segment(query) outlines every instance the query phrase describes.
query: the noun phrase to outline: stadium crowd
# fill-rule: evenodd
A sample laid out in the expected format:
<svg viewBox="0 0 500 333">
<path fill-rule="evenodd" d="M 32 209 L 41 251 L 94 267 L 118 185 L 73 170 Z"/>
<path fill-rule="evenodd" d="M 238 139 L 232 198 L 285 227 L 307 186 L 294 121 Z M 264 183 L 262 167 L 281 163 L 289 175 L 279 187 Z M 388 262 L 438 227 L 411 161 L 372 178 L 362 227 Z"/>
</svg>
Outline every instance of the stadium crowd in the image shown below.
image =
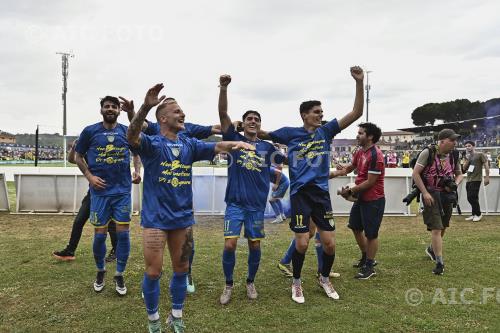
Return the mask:
<svg viewBox="0 0 500 333">
<path fill-rule="evenodd" d="M 5 144 L 0 144 L 0 160 L 5 161 L 12 161 L 35 160 L 35 146 L 29 145 L 9 144 L 3 143 Z M 63 151 L 61 147 L 51 146 L 39 146 L 39 160 L 59 160 L 63 159 Z"/>
</svg>

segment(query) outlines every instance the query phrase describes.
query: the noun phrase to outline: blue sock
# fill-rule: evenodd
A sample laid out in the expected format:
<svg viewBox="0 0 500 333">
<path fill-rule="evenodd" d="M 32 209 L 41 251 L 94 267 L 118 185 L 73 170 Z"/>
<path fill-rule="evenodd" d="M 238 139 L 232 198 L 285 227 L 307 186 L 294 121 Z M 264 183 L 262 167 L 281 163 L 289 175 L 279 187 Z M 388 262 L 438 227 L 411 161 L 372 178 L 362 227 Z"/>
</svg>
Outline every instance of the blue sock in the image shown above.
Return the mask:
<svg viewBox="0 0 500 333">
<path fill-rule="evenodd" d="M 174 272 L 170 284 L 170 291 L 172 299 L 172 309 L 177 310 L 182 310 L 186 296 L 187 282 L 187 272 Z"/>
<path fill-rule="evenodd" d="M 105 268 L 105 264 L 106 246 L 106 242 L 107 234 L 96 233 L 94 236 L 93 245 L 93 251 L 94 257 L 96 264 L 96 266 L 99 271 L 103 271 Z"/>
<path fill-rule="evenodd" d="M 155 279 L 151 279 L 145 272 L 142 285 L 142 288 L 144 296 L 144 301 L 148 315 L 152 315 L 158 312 L 159 305 L 160 289 L 160 282 L 161 274 Z"/>
<path fill-rule="evenodd" d="M 322 245 L 320 241 L 319 233 L 318 232 L 315 234 L 315 248 L 316 252 L 318 267 L 318 272 L 322 272 L 323 264 L 323 250 Z M 319 243 L 316 242 L 317 241 L 319 241 Z"/>
<path fill-rule="evenodd" d="M 223 269 L 226 281 L 226 284 L 231 285 L 233 284 L 233 273 L 236 259 L 235 256 L 235 251 L 229 251 L 225 250 L 224 249 L 222 258 L 223 264 Z"/>
<path fill-rule="evenodd" d="M 279 217 L 280 216 L 280 212 L 279 207 L 276 201 L 270 201 L 270 204 L 274 212 L 276 217 Z"/>
<path fill-rule="evenodd" d="M 296 244 L 295 238 L 293 238 L 288 248 L 280 262 L 283 264 L 290 264 L 292 260 L 292 256 L 295 249 L 295 242 Z"/>
<path fill-rule="evenodd" d="M 284 211 L 282 203 L 280 199 L 276 200 L 276 203 L 278 207 L 280 214 L 283 214 L 284 216 Z"/>
<path fill-rule="evenodd" d="M 192 266 L 194 258 L 195 252 L 195 245 L 194 240 L 193 238 L 192 245 L 192 249 L 189 259 L 189 274 L 191 274 L 192 270 Z"/>
<path fill-rule="evenodd" d="M 259 248 L 257 249 L 249 249 L 248 262 L 248 272 L 247 283 L 252 283 L 254 280 L 258 270 L 260 262 L 261 256 L 261 249 Z"/>
<path fill-rule="evenodd" d="M 116 232 L 117 238 L 116 254 L 117 260 L 116 269 L 118 273 L 123 273 L 125 269 L 128 259 L 130 252 L 130 243 L 129 231 Z"/>
</svg>

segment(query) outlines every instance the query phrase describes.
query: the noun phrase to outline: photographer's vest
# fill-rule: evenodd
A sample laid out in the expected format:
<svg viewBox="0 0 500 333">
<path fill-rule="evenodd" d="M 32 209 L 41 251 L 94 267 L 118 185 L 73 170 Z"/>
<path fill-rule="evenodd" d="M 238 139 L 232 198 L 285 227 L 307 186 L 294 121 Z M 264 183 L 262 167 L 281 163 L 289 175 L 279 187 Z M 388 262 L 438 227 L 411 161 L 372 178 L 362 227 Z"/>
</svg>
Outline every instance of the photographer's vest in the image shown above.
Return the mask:
<svg viewBox="0 0 500 333">
<path fill-rule="evenodd" d="M 426 167 L 423 173 L 424 175 L 424 182 L 429 190 L 439 191 L 440 192 L 444 191 L 444 188 L 438 188 L 439 179 L 447 176 L 454 177 L 454 171 L 455 167 L 453 163 L 452 153 L 449 153 L 444 159 L 440 159 L 438 154 L 434 152 L 434 158 L 432 163 Z M 430 149 L 429 154 L 433 153 Z"/>
</svg>

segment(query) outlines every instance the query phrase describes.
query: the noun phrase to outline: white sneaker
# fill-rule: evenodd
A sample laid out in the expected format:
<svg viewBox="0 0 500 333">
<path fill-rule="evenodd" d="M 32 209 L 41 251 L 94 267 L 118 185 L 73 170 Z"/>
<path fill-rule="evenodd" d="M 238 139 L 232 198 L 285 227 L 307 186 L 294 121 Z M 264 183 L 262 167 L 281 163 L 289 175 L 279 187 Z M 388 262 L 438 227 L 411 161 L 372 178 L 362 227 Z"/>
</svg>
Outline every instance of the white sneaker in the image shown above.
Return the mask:
<svg viewBox="0 0 500 333">
<path fill-rule="evenodd" d="M 482 215 L 482 214 L 478 216 L 474 216 L 472 221 L 475 222 L 477 222 L 481 220 L 483 216 Z"/>
<path fill-rule="evenodd" d="M 283 221 L 287 219 L 286 215 L 285 214 L 281 214 L 281 217 Z"/>
<path fill-rule="evenodd" d="M 474 219 L 475 217 L 475 215 L 472 215 L 464 219 L 467 221 L 470 221 Z"/>
<path fill-rule="evenodd" d="M 296 303 L 303 304 L 305 301 L 303 294 L 302 286 L 300 284 L 296 284 L 292 283 L 292 300 L 296 302 Z"/>
<path fill-rule="evenodd" d="M 281 216 L 278 216 L 276 219 L 271 222 L 271 224 L 279 224 L 283 222 L 283 220 Z"/>
<path fill-rule="evenodd" d="M 339 299 L 339 295 L 338 294 L 333 287 L 330 281 L 328 279 L 327 282 L 322 282 L 321 276 L 318 280 L 319 285 L 323 288 L 329 298 L 331 298 L 335 300 L 337 300 Z"/>
<path fill-rule="evenodd" d="M 220 297 L 220 303 L 223 305 L 225 305 L 229 303 L 230 302 L 233 288 L 234 287 L 226 285 L 224 288 L 223 292 Z"/>
</svg>

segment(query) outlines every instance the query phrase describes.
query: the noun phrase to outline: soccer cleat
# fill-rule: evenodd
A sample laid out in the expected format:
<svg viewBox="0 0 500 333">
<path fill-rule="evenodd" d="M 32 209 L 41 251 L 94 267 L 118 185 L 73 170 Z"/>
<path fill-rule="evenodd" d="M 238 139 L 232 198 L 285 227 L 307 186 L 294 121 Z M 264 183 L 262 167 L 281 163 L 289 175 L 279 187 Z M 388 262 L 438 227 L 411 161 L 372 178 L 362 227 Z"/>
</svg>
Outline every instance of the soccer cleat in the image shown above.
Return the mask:
<svg viewBox="0 0 500 333">
<path fill-rule="evenodd" d="M 338 294 L 333 287 L 333 286 L 329 280 L 328 280 L 325 282 L 324 283 L 320 277 L 318 280 L 319 285 L 323 288 L 328 297 L 334 299 L 334 300 L 338 300 L 339 299 L 339 295 Z"/>
<path fill-rule="evenodd" d="M 114 277 L 115 285 L 115 289 L 117 293 L 121 296 L 122 296 L 126 295 L 127 291 L 127 289 L 125 285 L 123 276 L 121 275 L 117 275 L 115 276 Z"/>
<path fill-rule="evenodd" d="M 303 304 L 305 301 L 305 299 L 303 295 L 303 292 L 301 284 L 298 284 L 292 283 L 292 288 L 291 286 L 292 292 L 292 300 L 296 302 L 296 303 Z"/>
<path fill-rule="evenodd" d="M 370 278 L 371 276 L 375 276 L 376 274 L 375 269 L 374 271 L 373 267 L 369 267 L 365 265 L 365 266 L 362 267 L 356 276 L 354 276 L 355 279 L 366 280 Z"/>
<path fill-rule="evenodd" d="M 353 264 L 353 267 L 356 268 L 361 268 L 366 265 L 366 260 L 360 259 L 359 259 L 358 263 Z M 379 263 L 375 260 L 374 259 L 373 267 L 377 265 Z"/>
<path fill-rule="evenodd" d="M 112 262 L 116 260 L 116 257 L 115 250 L 116 249 L 112 248 L 109 253 L 107 257 L 105 259 L 106 262 Z"/>
<path fill-rule="evenodd" d="M 195 292 L 195 288 L 191 273 L 190 275 L 189 273 L 187 276 L 187 292 L 189 293 L 193 293 Z"/>
<path fill-rule="evenodd" d="M 431 247 L 429 246 L 428 246 L 425 251 L 425 252 L 429 257 L 432 261 L 436 261 L 436 257 Z"/>
<path fill-rule="evenodd" d="M 255 286 L 253 282 L 251 283 L 247 283 L 246 287 L 247 289 L 247 295 L 250 300 L 253 300 L 257 299 L 258 295 Z"/>
<path fill-rule="evenodd" d="M 335 272 L 331 271 L 329 274 L 329 277 L 332 278 L 336 278 L 340 277 L 340 273 Z M 321 272 L 318 271 L 316 274 L 316 278 L 319 278 L 321 276 Z"/>
<path fill-rule="evenodd" d="M 293 276 L 291 264 L 284 264 L 280 262 L 278 262 L 278 267 L 287 277 L 291 277 Z"/>
<path fill-rule="evenodd" d="M 168 328 L 171 328 L 174 333 L 183 333 L 185 330 L 185 326 L 182 320 L 182 318 L 177 318 L 175 317 L 170 313 L 167 319 L 166 323 Z"/>
<path fill-rule="evenodd" d="M 475 215 L 472 215 L 464 219 L 467 221 L 470 221 L 474 219 L 475 217 Z"/>
<path fill-rule="evenodd" d="M 63 250 L 59 251 L 55 251 L 53 252 L 53 256 L 59 260 L 64 261 L 71 261 L 75 260 L 75 257 L 74 252 L 70 251 L 66 248 Z"/>
<path fill-rule="evenodd" d="M 93 285 L 95 292 L 101 292 L 105 286 L 104 279 L 106 271 L 98 271 L 96 277 L 96 279 Z"/>
<path fill-rule="evenodd" d="M 233 288 L 232 286 L 226 285 L 224 288 L 222 295 L 220 297 L 220 303 L 223 305 L 225 305 L 229 303 L 230 302 Z"/>
<path fill-rule="evenodd" d="M 437 263 L 435 268 L 432 270 L 433 274 L 438 275 L 443 275 L 444 271 L 444 264 L 438 263 Z"/>
<path fill-rule="evenodd" d="M 483 215 L 482 214 L 478 216 L 474 216 L 473 220 L 471 221 L 475 222 L 478 222 L 482 219 Z"/>
<path fill-rule="evenodd" d="M 271 221 L 271 224 L 278 224 L 283 223 L 283 220 L 281 216 L 277 216 L 275 220 Z"/>
<path fill-rule="evenodd" d="M 148 327 L 149 333 L 162 333 L 161 324 L 160 318 L 156 320 L 149 320 L 148 323 Z"/>
</svg>

